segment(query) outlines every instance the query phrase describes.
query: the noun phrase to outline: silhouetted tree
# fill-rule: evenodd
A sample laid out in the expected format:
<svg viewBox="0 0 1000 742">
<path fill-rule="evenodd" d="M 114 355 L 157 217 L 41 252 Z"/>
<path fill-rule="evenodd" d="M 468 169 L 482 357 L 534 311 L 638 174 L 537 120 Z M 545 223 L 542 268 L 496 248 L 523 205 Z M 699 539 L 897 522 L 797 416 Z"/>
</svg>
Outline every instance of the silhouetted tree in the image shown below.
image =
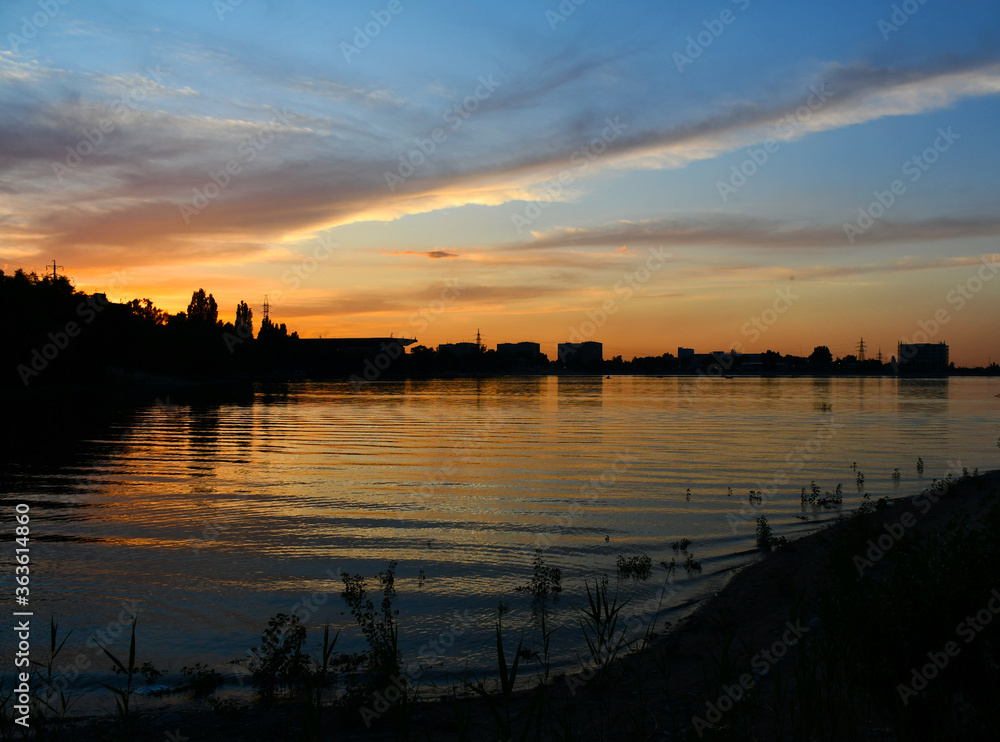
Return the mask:
<svg viewBox="0 0 1000 742">
<path fill-rule="evenodd" d="M 212 294 L 207 294 L 203 288 L 193 292 L 192 298 L 187 310 L 187 317 L 188 321 L 209 323 L 214 325 L 218 320 L 218 309 L 217 304 Z"/>
<path fill-rule="evenodd" d="M 258 335 L 258 339 L 263 340 L 276 340 L 287 339 L 298 340 L 298 332 L 293 332 L 290 336 L 285 323 L 277 324 L 273 323 L 269 318 L 265 318 L 262 322 Z"/>
<path fill-rule="evenodd" d="M 816 346 L 809 358 L 810 363 L 829 364 L 833 362 L 832 354 L 827 346 Z"/>
<path fill-rule="evenodd" d="M 162 325 L 166 323 L 169 315 L 155 306 L 150 298 L 141 299 L 133 299 L 125 305 L 130 307 L 134 315 L 156 326 Z"/>
<path fill-rule="evenodd" d="M 245 301 L 241 301 L 238 305 L 236 311 L 236 317 L 234 325 L 236 334 L 242 338 L 253 338 L 253 319 L 252 310 Z"/>
<path fill-rule="evenodd" d="M 266 340 L 272 338 L 276 332 L 276 328 L 273 322 L 266 316 L 265 316 L 261 324 L 258 336 L 259 340 Z"/>
</svg>

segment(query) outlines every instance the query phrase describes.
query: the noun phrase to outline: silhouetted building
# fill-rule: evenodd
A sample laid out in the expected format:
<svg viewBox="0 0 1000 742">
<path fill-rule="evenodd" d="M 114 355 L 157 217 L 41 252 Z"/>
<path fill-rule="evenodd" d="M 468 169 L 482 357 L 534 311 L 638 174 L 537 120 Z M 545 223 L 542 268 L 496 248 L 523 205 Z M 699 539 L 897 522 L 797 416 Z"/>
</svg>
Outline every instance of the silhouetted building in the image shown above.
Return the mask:
<svg viewBox="0 0 1000 742">
<path fill-rule="evenodd" d="M 680 359 L 689 358 L 694 356 L 695 352 L 693 348 L 678 347 L 677 352 L 677 358 Z"/>
<path fill-rule="evenodd" d="M 132 308 L 127 304 L 110 302 L 107 297 L 106 293 L 94 293 L 93 298 L 95 305 L 101 307 L 101 311 L 105 311 L 117 317 L 130 316 L 132 313 Z"/>
<path fill-rule="evenodd" d="M 461 342 L 459 343 L 446 343 L 438 345 L 438 352 L 442 354 L 449 355 L 456 357 L 460 357 L 473 356 L 480 352 L 480 344 L 469 342 Z"/>
<path fill-rule="evenodd" d="M 911 376 L 941 376 L 947 374 L 949 366 L 949 347 L 945 342 L 938 343 L 899 343 L 897 353 L 897 374 Z"/>
<path fill-rule="evenodd" d="M 592 366 L 603 362 L 603 345 L 598 342 L 589 341 L 580 343 L 558 343 L 558 361 L 569 367 L 575 367 Z"/>
<path fill-rule="evenodd" d="M 298 369 L 307 373 L 322 376 L 366 372 L 366 379 L 373 380 L 390 367 L 396 359 L 404 355 L 405 347 L 415 343 L 415 339 L 387 337 L 376 337 L 372 338 L 302 338 L 295 345 L 294 356 Z"/>
<path fill-rule="evenodd" d="M 374 337 L 372 338 L 304 338 L 300 340 L 303 348 L 309 353 L 334 352 L 359 353 L 376 353 L 388 350 L 392 356 L 402 355 L 404 348 L 417 342 L 416 339 L 385 337 Z"/>
<path fill-rule="evenodd" d="M 531 342 L 521 342 L 519 343 L 499 343 L 496 349 L 498 354 L 505 357 L 516 358 L 526 358 L 535 359 L 540 353 L 540 344 Z"/>
</svg>

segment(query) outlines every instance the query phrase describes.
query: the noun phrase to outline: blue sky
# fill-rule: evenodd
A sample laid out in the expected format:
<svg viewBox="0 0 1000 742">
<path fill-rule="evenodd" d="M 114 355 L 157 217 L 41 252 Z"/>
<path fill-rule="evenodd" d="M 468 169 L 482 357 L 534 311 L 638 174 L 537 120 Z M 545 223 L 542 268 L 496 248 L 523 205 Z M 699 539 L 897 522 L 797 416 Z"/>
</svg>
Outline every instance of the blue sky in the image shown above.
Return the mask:
<svg viewBox="0 0 1000 742">
<path fill-rule="evenodd" d="M 194 288 L 205 287 L 226 308 L 244 298 L 257 308 L 268 294 L 274 315 L 305 335 L 406 334 L 428 344 L 471 339 L 480 328 L 489 343 L 535 339 L 550 353 L 573 332 L 605 343 L 607 356 L 656 354 L 684 347 L 805 352 L 820 343 L 846 355 L 861 338 L 888 353 L 944 310 L 949 320 L 927 338 L 949 342 L 954 360 L 975 365 L 1000 356 L 998 282 L 992 282 L 1000 223 L 1000 43 L 1000 7 L 988 2 L 863 3 L 663 2 L 351 3 L 186 0 L 174 3 L 7 0 L 0 16 L 0 266 L 40 270 L 54 258 L 85 290 L 98 290 L 124 275 L 123 299 L 146 295 L 172 312 L 183 309 Z M 797 298 L 756 337 L 744 329 L 791 286 Z M 661 247 L 671 257 L 639 281 L 650 251 Z M 890 192 L 895 180 L 901 191 L 881 210 L 874 194 Z M 462 289 L 445 307 L 436 304 L 451 281 Z M 631 293 L 614 288 L 629 275 L 638 283 Z M 430 323 L 413 316 L 434 305 Z"/>
</svg>

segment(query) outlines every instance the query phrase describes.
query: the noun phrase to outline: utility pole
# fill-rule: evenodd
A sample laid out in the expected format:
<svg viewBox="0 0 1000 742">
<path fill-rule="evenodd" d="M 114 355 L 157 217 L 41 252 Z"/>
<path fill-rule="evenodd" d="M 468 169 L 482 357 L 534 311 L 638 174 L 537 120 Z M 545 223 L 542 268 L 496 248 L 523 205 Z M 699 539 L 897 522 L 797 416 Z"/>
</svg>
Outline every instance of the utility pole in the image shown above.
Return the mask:
<svg viewBox="0 0 1000 742">
<path fill-rule="evenodd" d="M 64 266 L 57 266 L 55 259 L 52 262 L 52 279 L 54 282 L 57 278 L 57 268 L 64 268 Z"/>
</svg>

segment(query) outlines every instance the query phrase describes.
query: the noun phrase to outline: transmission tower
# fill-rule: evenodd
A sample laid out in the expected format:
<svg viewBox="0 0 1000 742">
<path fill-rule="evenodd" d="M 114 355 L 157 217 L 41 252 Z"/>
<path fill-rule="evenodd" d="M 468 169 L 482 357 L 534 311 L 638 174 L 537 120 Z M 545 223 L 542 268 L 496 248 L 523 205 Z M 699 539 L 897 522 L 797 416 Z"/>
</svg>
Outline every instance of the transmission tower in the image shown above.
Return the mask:
<svg viewBox="0 0 1000 742">
<path fill-rule="evenodd" d="M 263 318 L 262 322 L 266 323 L 269 319 L 269 302 L 266 294 L 263 305 Z"/>
<path fill-rule="evenodd" d="M 52 262 L 52 278 L 54 282 L 57 278 L 57 268 L 64 268 L 64 266 L 57 266 L 55 259 Z"/>
<path fill-rule="evenodd" d="M 480 332 L 478 328 L 477 327 L 476 343 L 481 349 L 482 347 L 482 340 Z"/>
<path fill-rule="evenodd" d="M 866 360 L 866 346 L 862 337 L 859 342 L 858 351 L 858 361 L 862 362 Z"/>
</svg>

